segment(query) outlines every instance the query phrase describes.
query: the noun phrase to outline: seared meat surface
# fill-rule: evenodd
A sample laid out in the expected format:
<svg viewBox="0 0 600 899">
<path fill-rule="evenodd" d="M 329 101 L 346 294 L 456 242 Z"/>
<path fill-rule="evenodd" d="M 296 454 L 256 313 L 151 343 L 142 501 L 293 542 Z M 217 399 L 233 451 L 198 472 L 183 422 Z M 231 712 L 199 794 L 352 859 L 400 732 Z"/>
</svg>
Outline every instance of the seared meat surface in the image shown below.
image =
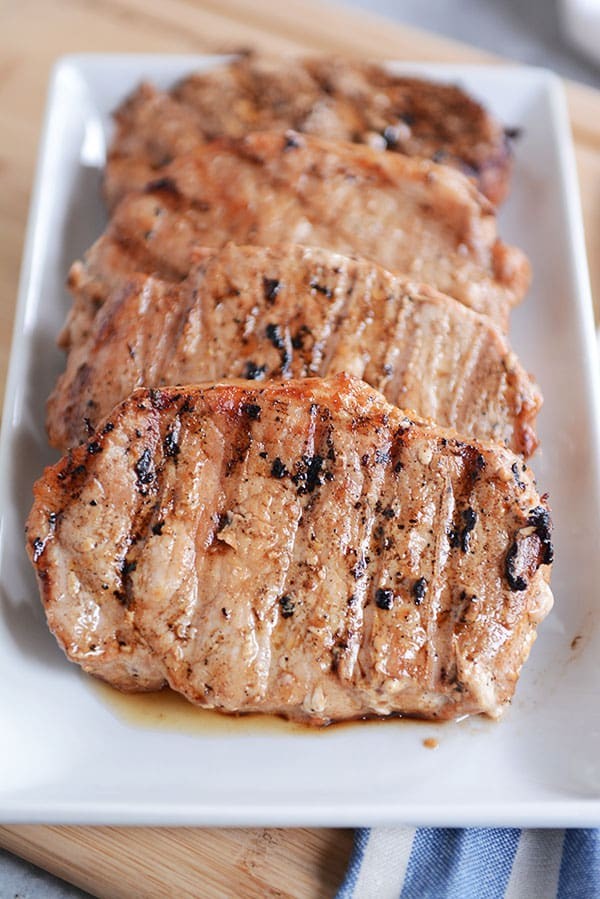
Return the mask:
<svg viewBox="0 0 600 899">
<path fill-rule="evenodd" d="M 135 261 L 126 247 L 115 241 L 107 240 L 100 237 L 86 253 L 87 270 L 85 279 L 80 278 L 78 264 L 74 263 L 69 273 L 67 284 L 74 298 L 74 302 L 58 340 L 59 346 L 66 350 L 81 343 L 88 338 L 97 312 L 109 293 L 119 290 L 123 283 L 135 270 Z"/>
<path fill-rule="evenodd" d="M 454 433 L 404 414 L 360 381 L 340 374 L 331 380 L 309 379 L 259 384 L 247 382 L 135 391 L 88 440 L 47 471 L 35 487 L 35 501 L 28 523 L 28 549 L 36 568 L 49 625 L 70 658 L 125 690 L 156 685 L 162 678 L 196 704 L 229 712 L 263 711 L 320 723 L 365 715 L 397 713 L 442 719 L 476 711 L 498 716 L 513 693 L 520 669 L 552 600 L 548 582 L 552 554 L 549 516 L 528 468 L 509 451 L 488 443 L 466 442 Z"/>
<path fill-rule="evenodd" d="M 195 150 L 200 144 L 219 136 L 241 137 L 255 130 L 296 130 L 335 140 L 358 142 L 412 156 L 420 156 L 455 167 L 475 179 L 479 188 L 493 203 L 500 203 L 507 192 L 512 156 L 503 128 L 484 108 L 457 86 L 394 75 L 378 66 L 362 62 L 327 58 L 277 59 L 248 55 L 208 72 L 195 74 L 183 80 L 169 93 L 158 90 L 149 84 L 142 84 L 116 111 L 116 132 L 108 156 L 105 185 L 106 196 L 111 206 L 131 189 L 140 189 L 178 155 Z"/>
<path fill-rule="evenodd" d="M 67 367 L 48 403 L 48 430 L 52 444 L 64 450 L 84 440 L 134 387 L 194 383 L 229 377 L 261 379 L 318 376 L 344 371 L 357 376 L 383 392 L 389 401 L 468 435 L 507 443 L 514 451 L 528 455 L 536 448 L 534 422 L 541 400 L 537 389 L 507 345 L 505 338 L 488 318 L 429 288 L 388 273 L 371 263 L 320 249 L 288 246 L 274 248 L 227 246 L 204 259 L 180 285 L 132 271 L 115 274 L 115 255 L 103 237 L 84 264 L 76 263 L 69 279 L 76 300 L 65 337 L 70 349 Z M 88 319 L 92 293 L 101 305 L 91 325 Z"/>
<path fill-rule="evenodd" d="M 492 318 L 505 330 L 510 308 L 521 300 L 529 282 L 529 267 L 524 254 L 498 240 L 493 209 L 467 178 L 451 168 L 420 159 L 375 151 L 368 147 L 327 141 L 295 133 L 256 132 L 243 139 L 222 139 L 200 147 L 195 153 L 180 157 L 164 170 L 164 176 L 142 192 L 128 194 L 115 210 L 108 233 L 136 254 L 138 266 L 172 280 L 189 274 L 195 246 L 218 247 L 230 241 L 264 246 L 283 242 L 306 244 L 345 253 L 359 253 L 386 268 L 431 285 Z"/>
</svg>

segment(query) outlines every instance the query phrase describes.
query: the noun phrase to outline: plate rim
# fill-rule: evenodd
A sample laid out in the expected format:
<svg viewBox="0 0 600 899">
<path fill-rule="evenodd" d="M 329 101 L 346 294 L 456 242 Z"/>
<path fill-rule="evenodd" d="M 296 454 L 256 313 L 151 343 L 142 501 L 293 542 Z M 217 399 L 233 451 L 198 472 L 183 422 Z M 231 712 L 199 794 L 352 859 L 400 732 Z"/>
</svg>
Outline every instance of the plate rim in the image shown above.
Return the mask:
<svg viewBox="0 0 600 899">
<path fill-rule="evenodd" d="M 226 805 L 149 800 L 132 805 L 126 801 L 78 799 L 74 801 L 46 801 L 42 808 L 32 800 L 0 799 L 0 822 L 23 823 L 219 826 L 355 826 L 409 823 L 418 826 L 504 826 L 592 826 L 600 823 L 600 799 L 526 800 L 522 803 L 491 801 L 484 808 L 472 803 L 455 809 L 446 804 L 398 804 L 387 802 L 332 801 L 304 806 L 297 800 L 291 808 L 275 803 L 262 805 L 230 802 Z M 580 363 L 590 395 L 589 424 L 595 440 L 596 462 L 590 474 L 598 498 L 600 481 L 599 451 L 600 445 L 600 370 L 596 357 L 596 339 L 580 195 L 573 142 L 562 79 L 545 68 L 517 65 L 410 62 L 388 60 L 392 65 L 423 73 L 488 71 L 516 77 L 535 76 L 548 88 L 560 174 L 561 202 L 568 228 L 569 244 L 564 253 L 570 264 L 569 278 L 577 295 L 572 311 L 579 321 L 584 352 Z M 9 436 L 19 404 L 19 346 L 28 339 L 26 329 L 28 302 L 35 278 L 36 248 L 44 226 L 40 210 L 53 155 L 58 151 L 52 135 L 59 83 L 67 70 L 91 63 L 177 63 L 227 59 L 224 54 L 69 53 L 57 59 L 50 75 L 22 255 L 0 428 L 0 472 L 5 471 L 9 456 Z M 5 549 L 4 531 L 6 487 L 0 477 L 0 566 Z"/>
</svg>

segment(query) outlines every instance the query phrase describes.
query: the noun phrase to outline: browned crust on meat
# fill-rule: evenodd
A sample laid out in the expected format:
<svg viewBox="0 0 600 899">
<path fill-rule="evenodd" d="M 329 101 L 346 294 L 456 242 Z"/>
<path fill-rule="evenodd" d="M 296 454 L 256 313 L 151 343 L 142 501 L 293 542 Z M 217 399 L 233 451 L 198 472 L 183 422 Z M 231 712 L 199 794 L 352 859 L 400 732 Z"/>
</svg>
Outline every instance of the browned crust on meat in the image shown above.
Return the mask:
<svg viewBox="0 0 600 899">
<path fill-rule="evenodd" d="M 114 639 L 120 612 L 131 629 L 125 645 L 151 653 L 153 677 L 165 673 L 171 686 L 197 704 L 226 711 L 268 711 L 318 723 L 370 714 L 404 714 L 443 719 L 477 711 L 498 716 L 511 697 L 522 665 L 551 603 L 548 581 L 552 556 L 549 515 L 528 468 L 509 452 L 486 442 L 465 442 L 457 435 L 400 412 L 360 381 L 341 375 L 329 380 L 309 379 L 258 385 L 242 382 L 135 391 L 88 441 L 47 471 L 35 487 L 35 503 L 29 519 L 27 547 L 37 572 L 49 624 L 69 657 L 124 689 L 137 687 L 129 667 L 119 666 L 121 649 Z M 102 645 L 89 646 L 95 608 L 115 616 Z"/>
<path fill-rule="evenodd" d="M 257 132 L 241 139 L 220 139 L 200 147 L 195 153 L 177 158 L 144 192 L 128 194 L 115 211 L 108 233 L 134 250 L 145 270 L 172 279 L 185 277 L 189 272 L 192 255 L 196 246 L 221 246 L 230 241 L 266 245 L 283 242 L 305 243 L 344 253 L 359 253 L 387 268 L 428 283 L 492 318 L 506 331 L 509 309 L 521 300 L 529 284 L 529 265 L 522 251 L 502 243 L 497 235 L 494 209 L 469 180 L 455 170 L 425 160 L 376 151 L 371 148 L 292 133 Z"/>
<path fill-rule="evenodd" d="M 117 130 L 109 153 L 105 187 L 110 206 L 129 191 L 158 176 L 167 163 L 207 141 L 220 136 L 239 137 L 256 130 L 285 130 L 289 128 L 333 140 L 354 141 L 412 156 L 421 156 L 454 167 L 476 180 L 479 189 L 498 205 L 507 193 L 511 167 L 511 149 L 503 128 L 484 108 L 459 87 L 418 78 L 393 75 L 390 71 L 372 63 L 329 58 L 275 59 L 249 54 L 227 65 L 183 79 L 169 94 L 144 83 L 115 111 Z"/>
<path fill-rule="evenodd" d="M 507 345 L 506 339 L 489 320 L 431 288 L 390 274 L 369 262 L 318 249 L 290 246 L 261 248 L 230 245 L 219 251 L 202 250 L 197 257 L 207 257 L 180 286 L 136 272 L 133 256 L 129 274 L 117 275 L 106 238 L 102 238 L 85 265 L 77 263 L 70 279 L 76 302 L 69 318 L 70 331 L 81 336 L 72 342 L 66 369 L 49 400 L 47 424 L 51 443 L 63 450 L 87 438 L 105 416 L 137 386 L 190 383 L 225 377 L 292 378 L 349 372 L 382 391 L 390 402 L 410 408 L 464 434 L 505 443 L 516 452 L 529 456 L 536 448 L 535 419 L 541 403 L 540 393 Z M 103 306 L 90 324 L 87 298 L 94 291 Z"/>
</svg>

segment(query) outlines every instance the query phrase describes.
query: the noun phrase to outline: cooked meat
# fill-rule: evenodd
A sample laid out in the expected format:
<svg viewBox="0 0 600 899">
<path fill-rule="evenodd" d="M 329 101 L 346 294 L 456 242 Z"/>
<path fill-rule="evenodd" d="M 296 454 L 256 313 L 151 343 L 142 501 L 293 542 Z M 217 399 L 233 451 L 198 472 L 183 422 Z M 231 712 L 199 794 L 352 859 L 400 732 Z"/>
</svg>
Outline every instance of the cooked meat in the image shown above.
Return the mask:
<svg viewBox="0 0 600 899">
<path fill-rule="evenodd" d="M 28 522 L 28 549 L 36 568 L 49 625 L 70 658 L 122 688 L 133 689 L 165 674 L 170 685 L 196 704 L 229 712 L 271 712 L 320 723 L 366 715 L 404 714 L 443 719 L 479 711 L 497 717 L 513 694 L 519 672 L 552 599 L 548 584 L 552 554 L 549 515 L 526 466 L 509 451 L 487 443 L 466 443 L 454 433 L 404 415 L 362 382 L 341 374 L 330 380 L 311 379 L 255 384 L 248 382 L 135 391 L 88 441 L 48 470 L 35 486 L 35 503 Z"/>
<path fill-rule="evenodd" d="M 152 497 L 137 487 L 142 478 L 134 468 L 129 472 L 121 471 L 124 453 L 138 448 L 136 444 L 110 422 L 97 438 L 49 468 L 34 486 L 35 503 L 26 528 L 27 533 L 35 535 L 26 543 L 36 568 L 42 598 L 50 628 L 68 657 L 81 665 L 84 670 L 126 691 L 160 690 L 166 682 L 162 664 L 150 651 L 134 626 L 126 607 L 127 597 L 123 591 L 130 559 L 137 545 L 137 531 L 152 514 Z M 88 474 L 100 468 L 102 481 L 89 480 Z M 114 463 L 114 480 L 108 475 L 112 459 Z M 141 449 L 134 462 L 144 455 Z"/>
<path fill-rule="evenodd" d="M 87 265 L 77 264 L 71 278 L 77 311 L 70 318 L 70 330 L 82 334 L 88 326 L 86 300 L 92 288 L 106 298 L 86 336 L 72 344 L 67 367 L 48 403 L 48 430 L 52 444 L 64 449 L 86 439 L 111 410 L 136 387 L 194 383 L 227 377 L 266 378 L 298 378 L 347 371 L 382 391 L 389 401 L 469 435 L 507 443 L 515 451 L 529 455 L 536 447 L 534 424 L 541 400 L 538 390 L 508 348 L 504 337 L 488 319 L 428 287 L 397 277 L 368 262 L 317 249 L 294 246 L 273 248 L 228 246 L 200 264 L 184 283 L 176 284 L 134 272 L 116 279 L 109 251 L 92 249 Z"/>
<path fill-rule="evenodd" d="M 67 284 L 74 297 L 74 303 L 58 339 L 59 346 L 67 350 L 88 338 L 96 313 L 110 292 L 118 290 L 134 269 L 134 261 L 130 252 L 123 246 L 117 242 L 99 238 L 86 255 L 86 267 L 74 262 L 69 273 Z"/>
<path fill-rule="evenodd" d="M 457 86 L 394 75 L 382 67 L 362 62 L 327 58 L 277 59 L 248 55 L 208 72 L 191 75 L 167 93 L 143 83 L 115 113 L 117 130 L 108 155 L 105 188 L 111 206 L 132 188 L 140 189 L 176 156 L 195 150 L 200 144 L 219 136 L 241 137 L 252 131 L 293 129 L 330 139 L 356 142 L 445 163 L 476 179 L 480 189 L 493 203 L 500 203 L 507 193 L 511 164 L 510 144 L 501 125 L 490 116 L 482 106 Z"/>
<path fill-rule="evenodd" d="M 135 247 L 113 240 L 108 235 L 102 235 L 85 254 L 85 262 L 75 262 L 71 267 L 68 278 L 67 285 L 74 298 L 74 303 L 58 338 L 58 345 L 68 351 L 72 347 L 79 345 L 89 337 L 95 316 L 107 297 L 123 290 L 123 286 L 131 278 L 135 278 L 144 271 L 148 260 L 145 255 L 140 261 L 135 256 Z M 195 262 L 214 254 L 215 250 L 198 247 L 194 251 Z"/>
<path fill-rule="evenodd" d="M 529 281 L 529 266 L 521 251 L 505 246 L 497 237 L 495 217 L 491 206 L 467 178 L 450 168 L 396 154 L 379 153 L 365 146 L 329 143 L 303 134 L 256 133 L 239 140 L 222 139 L 203 146 L 196 153 L 181 157 L 165 169 L 165 176 L 141 193 L 128 194 L 115 210 L 108 233 L 135 253 L 138 266 L 171 279 L 188 275 L 195 246 L 219 247 L 230 241 L 240 244 L 270 245 L 283 242 L 309 244 L 344 253 L 356 252 L 384 266 L 442 290 L 477 311 L 489 315 L 505 330 L 510 307 L 521 300 Z"/>
</svg>

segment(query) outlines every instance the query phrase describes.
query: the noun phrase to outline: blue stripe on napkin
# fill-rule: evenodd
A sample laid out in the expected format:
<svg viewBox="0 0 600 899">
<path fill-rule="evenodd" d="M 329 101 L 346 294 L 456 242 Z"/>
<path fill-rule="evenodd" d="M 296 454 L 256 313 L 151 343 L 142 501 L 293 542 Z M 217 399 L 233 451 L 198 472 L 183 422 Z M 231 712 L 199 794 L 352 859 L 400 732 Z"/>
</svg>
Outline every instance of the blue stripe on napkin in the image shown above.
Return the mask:
<svg viewBox="0 0 600 899">
<path fill-rule="evenodd" d="M 358 878 L 361 870 L 365 852 L 371 831 L 367 827 L 355 830 L 353 850 L 343 884 L 337 894 L 336 899 L 352 899 Z"/>
<path fill-rule="evenodd" d="M 581 829 L 579 830 L 566 830 L 565 835 L 563 852 L 558 885 L 558 899 L 598 899 L 600 895 L 600 830 Z"/>
<path fill-rule="evenodd" d="M 519 841 L 520 829 L 449 829 L 421 828 L 416 833 L 400 899 L 437 899 L 442 896 L 446 899 L 462 899 L 472 896 L 482 899 L 495 899 L 504 895 Z"/>
</svg>

